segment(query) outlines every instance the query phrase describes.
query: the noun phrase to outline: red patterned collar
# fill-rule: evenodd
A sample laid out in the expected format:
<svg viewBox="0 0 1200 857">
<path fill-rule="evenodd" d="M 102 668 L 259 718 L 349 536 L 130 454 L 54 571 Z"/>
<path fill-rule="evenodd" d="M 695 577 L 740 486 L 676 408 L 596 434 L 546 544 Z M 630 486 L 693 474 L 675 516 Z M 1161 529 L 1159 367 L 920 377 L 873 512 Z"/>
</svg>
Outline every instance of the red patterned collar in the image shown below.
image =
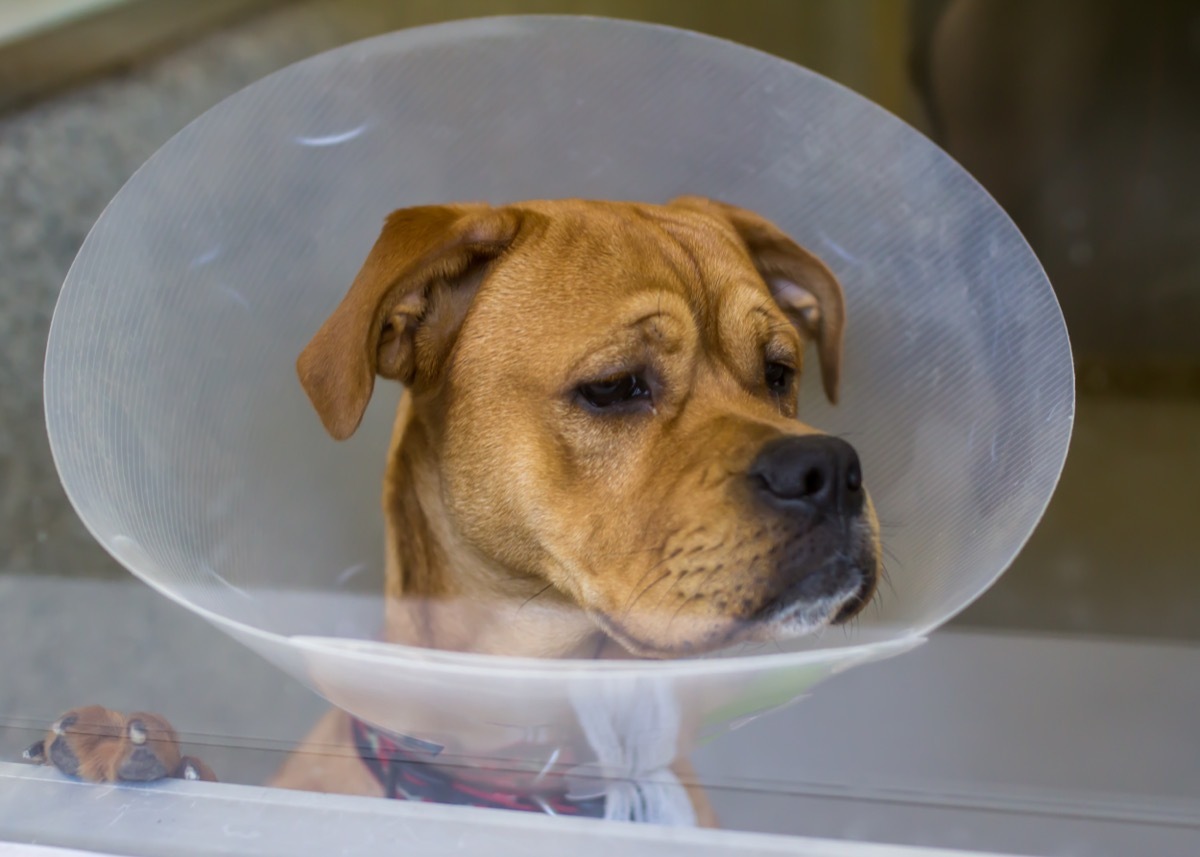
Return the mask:
<svg viewBox="0 0 1200 857">
<path fill-rule="evenodd" d="M 382 786 L 386 797 L 436 803 L 539 812 L 555 815 L 598 818 L 604 817 L 606 799 L 602 796 L 573 797 L 569 794 L 562 771 L 567 760 L 558 757 L 533 779 L 536 788 L 529 790 L 527 773 L 509 769 L 488 767 L 486 776 L 468 782 L 453 776 L 451 765 L 433 763 L 443 747 L 419 739 L 384 732 L 351 717 L 352 739 L 361 759 Z"/>
</svg>

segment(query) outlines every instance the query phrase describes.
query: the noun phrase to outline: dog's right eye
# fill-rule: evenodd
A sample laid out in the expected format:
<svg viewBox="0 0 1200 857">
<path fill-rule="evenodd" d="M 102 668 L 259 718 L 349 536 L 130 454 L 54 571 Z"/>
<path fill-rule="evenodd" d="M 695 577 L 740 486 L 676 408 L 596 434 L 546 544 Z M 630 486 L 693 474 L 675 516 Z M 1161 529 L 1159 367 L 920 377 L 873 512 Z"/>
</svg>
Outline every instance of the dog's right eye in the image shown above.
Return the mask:
<svg viewBox="0 0 1200 857">
<path fill-rule="evenodd" d="M 771 392 L 777 395 L 782 395 L 790 391 L 796 371 L 786 364 L 778 361 L 766 361 L 764 373 L 766 382 Z"/>
<path fill-rule="evenodd" d="M 596 409 L 608 409 L 640 400 L 648 400 L 651 395 L 650 387 L 642 376 L 634 374 L 625 374 L 583 384 L 578 387 L 578 393 L 587 404 Z"/>
</svg>

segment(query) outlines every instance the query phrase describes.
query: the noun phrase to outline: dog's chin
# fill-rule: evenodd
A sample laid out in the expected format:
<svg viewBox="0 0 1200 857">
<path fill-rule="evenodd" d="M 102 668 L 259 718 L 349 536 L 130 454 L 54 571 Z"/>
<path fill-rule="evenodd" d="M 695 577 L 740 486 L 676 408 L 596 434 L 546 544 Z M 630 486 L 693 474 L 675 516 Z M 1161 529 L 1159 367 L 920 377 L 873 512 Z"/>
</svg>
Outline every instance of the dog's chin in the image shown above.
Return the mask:
<svg viewBox="0 0 1200 857">
<path fill-rule="evenodd" d="M 858 597 L 856 589 L 843 595 L 827 597 L 791 604 L 781 609 L 760 624 L 762 640 L 788 641 L 809 635 L 845 620 L 842 615 Z"/>
<path fill-rule="evenodd" d="M 653 659 L 700 656 L 738 645 L 789 641 L 816 633 L 830 626 L 847 622 L 859 613 L 872 597 L 874 590 L 873 577 L 864 574 L 855 582 L 851 582 L 828 595 L 792 599 L 782 598 L 769 602 L 751 619 L 729 617 L 705 620 L 693 633 L 666 640 L 650 639 L 648 634 L 639 635 L 603 614 L 593 615 L 593 619 L 606 634 L 634 657 Z"/>
<path fill-rule="evenodd" d="M 783 641 L 792 640 L 815 633 L 827 627 L 848 622 L 860 613 L 873 597 L 875 588 L 875 576 L 859 571 L 857 575 L 858 580 L 829 595 L 818 597 L 800 599 L 775 605 L 760 617 L 760 633 L 756 641 Z"/>
</svg>

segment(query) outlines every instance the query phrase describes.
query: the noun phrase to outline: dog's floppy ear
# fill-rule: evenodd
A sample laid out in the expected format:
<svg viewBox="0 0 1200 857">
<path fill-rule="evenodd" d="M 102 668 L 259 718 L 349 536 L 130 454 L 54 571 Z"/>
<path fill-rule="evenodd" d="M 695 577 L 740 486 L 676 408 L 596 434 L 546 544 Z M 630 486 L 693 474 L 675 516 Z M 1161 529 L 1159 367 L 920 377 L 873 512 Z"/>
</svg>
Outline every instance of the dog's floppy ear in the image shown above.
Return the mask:
<svg viewBox="0 0 1200 857">
<path fill-rule="evenodd" d="M 673 205 L 707 213 L 727 220 L 746 246 L 757 269 L 766 282 L 778 305 L 807 338 L 816 341 L 821 368 L 824 391 L 831 402 L 836 403 L 838 396 L 845 317 L 844 296 L 838 280 L 823 262 L 791 239 L 770 221 L 750 211 L 702 197 L 682 197 L 672 201 Z"/>
<path fill-rule="evenodd" d="M 329 433 L 338 440 L 350 437 L 359 425 L 372 394 L 376 374 L 411 386 L 436 369 L 436 358 L 446 352 L 446 340 L 456 333 L 470 295 L 454 294 L 472 290 L 465 282 L 480 264 L 501 254 L 514 241 L 522 219 L 516 210 L 478 205 L 408 207 L 392 213 L 342 302 L 312 338 L 296 362 L 301 383 Z M 430 317 L 436 317 L 436 334 L 421 336 L 419 331 Z"/>
</svg>

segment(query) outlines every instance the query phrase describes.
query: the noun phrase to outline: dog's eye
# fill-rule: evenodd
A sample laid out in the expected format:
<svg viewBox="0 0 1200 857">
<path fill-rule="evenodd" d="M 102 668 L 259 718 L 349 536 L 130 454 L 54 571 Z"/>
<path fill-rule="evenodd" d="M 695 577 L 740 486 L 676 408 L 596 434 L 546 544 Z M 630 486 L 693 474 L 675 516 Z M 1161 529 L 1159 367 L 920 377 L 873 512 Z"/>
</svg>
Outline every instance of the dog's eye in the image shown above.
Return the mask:
<svg viewBox="0 0 1200 857">
<path fill-rule="evenodd" d="M 649 386 L 643 377 L 633 374 L 625 374 L 580 385 L 578 389 L 579 394 L 588 404 L 597 409 L 605 409 L 643 399 L 649 399 L 651 394 Z"/>
<path fill-rule="evenodd" d="M 783 363 L 775 361 L 767 361 L 765 365 L 765 377 L 766 383 L 771 392 L 777 394 L 783 394 L 790 390 L 795 373 L 794 369 Z"/>
</svg>

